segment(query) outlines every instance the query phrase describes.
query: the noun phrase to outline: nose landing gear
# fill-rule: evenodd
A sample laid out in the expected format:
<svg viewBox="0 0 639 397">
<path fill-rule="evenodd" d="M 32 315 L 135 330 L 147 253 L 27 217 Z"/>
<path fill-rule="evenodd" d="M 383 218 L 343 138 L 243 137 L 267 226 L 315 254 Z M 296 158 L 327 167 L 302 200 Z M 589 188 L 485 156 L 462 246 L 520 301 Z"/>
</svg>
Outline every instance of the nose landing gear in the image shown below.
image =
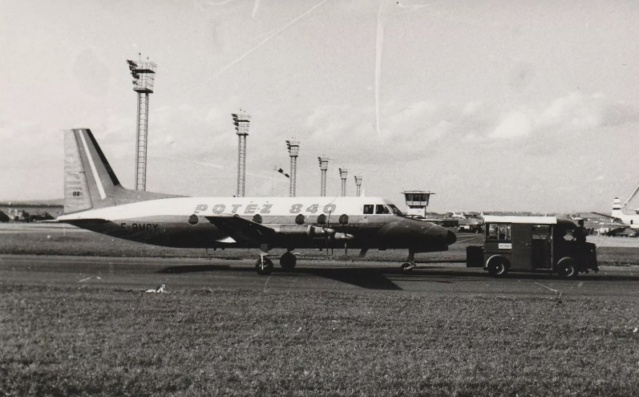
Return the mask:
<svg viewBox="0 0 639 397">
<path fill-rule="evenodd" d="M 400 268 L 403 274 L 410 274 L 415 267 L 416 265 L 414 258 L 415 252 L 411 250 L 409 250 L 408 259 L 407 257 L 407 262 L 403 263 Z"/>
</svg>

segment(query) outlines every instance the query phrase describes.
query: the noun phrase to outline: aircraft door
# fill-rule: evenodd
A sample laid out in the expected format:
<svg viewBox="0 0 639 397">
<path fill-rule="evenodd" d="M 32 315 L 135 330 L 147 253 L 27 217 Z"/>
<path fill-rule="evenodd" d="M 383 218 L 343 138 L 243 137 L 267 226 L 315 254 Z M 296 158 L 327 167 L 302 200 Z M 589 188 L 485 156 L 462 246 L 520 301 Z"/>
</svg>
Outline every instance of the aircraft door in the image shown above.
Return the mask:
<svg viewBox="0 0 639 397">
<path fill-rule="evenodd" d="M 528 224 L 512 224 L 511 234 L 512 242 L 512 254 L 511 269 L 532 269 L 532 225 Z"/>
</svg>

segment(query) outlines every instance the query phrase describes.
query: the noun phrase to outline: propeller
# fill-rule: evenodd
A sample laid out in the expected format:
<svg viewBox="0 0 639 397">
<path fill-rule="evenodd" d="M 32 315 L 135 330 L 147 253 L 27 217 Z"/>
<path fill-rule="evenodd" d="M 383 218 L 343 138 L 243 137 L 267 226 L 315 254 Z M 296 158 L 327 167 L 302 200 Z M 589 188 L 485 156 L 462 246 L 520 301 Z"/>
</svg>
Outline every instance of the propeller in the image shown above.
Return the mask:
<svg viewBox="0 0 639 397">
<path fill-rule="evenodd" d="M 328 253 L 329 240 L 333 237 L 333 233 L 329 233 L 330 227 L 330 218 L 332 213 L 330 210 L 328 213 L 326 224 L 326 230 L 325 228 L 326 236 L 326 240 L 325 240 L 327 248 L 327 255 Z M 331 256 L 333 256 L 334 252 L 334 248 L 333 250 L 332 245 L 331 243 Z"/>
</svg>

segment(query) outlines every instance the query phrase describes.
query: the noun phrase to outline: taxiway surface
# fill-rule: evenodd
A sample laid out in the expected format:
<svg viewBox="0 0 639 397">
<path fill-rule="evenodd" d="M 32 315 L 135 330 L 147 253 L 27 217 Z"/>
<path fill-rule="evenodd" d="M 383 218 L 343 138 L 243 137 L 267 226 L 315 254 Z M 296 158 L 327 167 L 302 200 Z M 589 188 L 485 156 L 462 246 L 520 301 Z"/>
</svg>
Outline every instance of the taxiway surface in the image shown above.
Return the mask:
<svg viewBox="0 0 639 397">
<path fill-rule="evenodd" d="M 253 290 L 262 292 L 295 290 L 371 292 L 392 291 L 421 295 L 436 294 L 451 294 L 552 296 L 560 294 L 574 296 L 639 296 L 639 267 L 603 267 L 599 273 L 585 274 L 574 280 L 561 279 L 554 275 L 542 274 L 510 274 L 504 278 L 497 279 L 490 277 L 480 269 L 470 269 L 461 264 L 431 264 L 414 270 L 412 274 L 402 274 L 394 264 L 375 262 L 359 262 L 338 263 L 331 261 L 316 261 L 299 264 L 295 271 L 288 273 L 277 268 L 270 276 L 259 276 L 255 271 L 252 260 L 94 257 L 29 255 L 1 255 L 0 260 L 0 285 L 11 286 L 23 285 L 49 287 L 106 288 L 116 290 L 136 290 L 143 291 L 165 283 L 167 292 L 194 289 L 234 289 Z"/>
</svg>

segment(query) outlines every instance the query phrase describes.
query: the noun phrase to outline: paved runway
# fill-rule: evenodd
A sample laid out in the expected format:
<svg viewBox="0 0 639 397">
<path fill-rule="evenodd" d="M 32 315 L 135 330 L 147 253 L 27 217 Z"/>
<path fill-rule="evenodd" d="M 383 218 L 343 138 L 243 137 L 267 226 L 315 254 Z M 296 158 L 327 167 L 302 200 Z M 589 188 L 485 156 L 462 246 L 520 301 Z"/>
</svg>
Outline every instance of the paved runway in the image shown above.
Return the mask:
<svg viewBox="0 0 639 397">
<path fill-rule="evenodd" d="M 0 260 L 0 284 L 5 286 L 34 285 L 45 287 L 58 287 L 105 288 L 117 290 L 146 290 L 164 283 L 168 292 L 203 289 L 239 289 L 261 291 L 311 290 L 316 291 L 348 291 L 366 293 L 380 293 L 384 291 L 424 295 L 433 294 L 451 294 L 551 296 L 561 293 L 565 296 L 639 296 L 639 267 L 605 267 L 597 274 L 593 273 L 582 275 L 576 280 L 563 280 L 554 275 L 540 274 L 509 274 L 506 278 L 498 279 L 490 277 L 480 269 L 469 269 L 460 264 L 430 264 L 417 269 L 410 275 L 402 274 L 395 265 L 381 262 L 339 263 L 328 261 L 311 261 L 299 264 L 293 273 L 286 273 L 277 268 L 271 276 L 260 276 L 255 273 L 252 260 L 136 258 L 58 256 L 1 255 Z"/>
</svg>

